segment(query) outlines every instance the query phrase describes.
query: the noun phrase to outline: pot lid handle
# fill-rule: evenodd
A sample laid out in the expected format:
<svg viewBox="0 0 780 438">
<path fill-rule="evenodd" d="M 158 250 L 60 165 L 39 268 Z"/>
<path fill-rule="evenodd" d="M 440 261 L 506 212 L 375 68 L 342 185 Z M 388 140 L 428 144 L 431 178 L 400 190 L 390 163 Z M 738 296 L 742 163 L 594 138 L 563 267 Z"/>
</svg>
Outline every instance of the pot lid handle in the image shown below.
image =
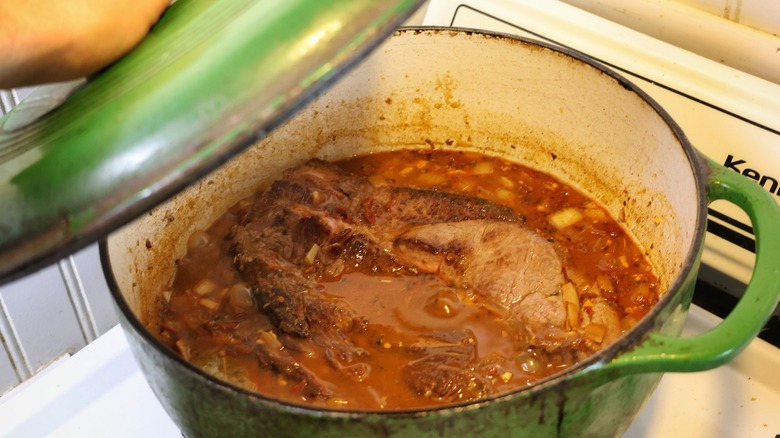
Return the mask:
<svg viewBox="0 0 780 438">
<path fill-rule="evenodd" d="M 133 51 L 93 78 L 73 84 L 39 89 L 0 120 L 0 243 L 0 284 L 53 262 L 103 236 L 172 195 L 256 141 L 287 118 L 396 29 L 422 4 L 423 0 L 186 0 L 173 3 L 148 35 Z"/>
</svg>

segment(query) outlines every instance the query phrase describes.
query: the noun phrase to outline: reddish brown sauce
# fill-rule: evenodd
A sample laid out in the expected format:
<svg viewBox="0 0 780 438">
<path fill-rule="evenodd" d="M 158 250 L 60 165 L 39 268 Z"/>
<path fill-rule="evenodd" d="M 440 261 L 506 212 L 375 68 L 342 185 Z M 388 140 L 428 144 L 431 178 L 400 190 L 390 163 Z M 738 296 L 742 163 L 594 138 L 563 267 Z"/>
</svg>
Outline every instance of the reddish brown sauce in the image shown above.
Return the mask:
<svg viewBox="0 0 780 438">
<path fill-rule="evenodd" d="M 350 172 L 368 177 L 372 183 L 428 188 L 475 196 L 512 208 L 522 224 L 553 244 L 561 258 L 565 284 L 560 289 L 566 308 L 567 354 L 544 353 L 539 349 L 518 348 L 519 330 L 490 299 L 450 288 L 434 274 L 373 276 L 359 271 L 345 273 L 335 280 L 323 283 L 326 296 L 347 302 L 367 323 L 363 329 L 353 332 L 349 341 L 364 354 L 354 363 L 324 359 L 323 347 L 310 339 L 302 338 L 285 347 L 277 338 L 278 331 L 236 267 L 226 240 L 240 213 L 257 198 L 249 197 L 227 212 L 208 229 L 192 234 L 187 255 L 177 262 L 178 271 L 165 295 L 160 338 L 197 366 L 228 381 L 269 396 L 291 401 L 347 409 L 398 409 L 426 407 L 474 399 L 521 388 L 557 372 L 606 345 L 645 315 L 658 300 L 657 280 L 641 249 L 596 202 L 549 176 L 520 165 L 473 153 L 435 151 L 399 151 L 352 158 L 336 164 Z M 468 329 L 469 337 L 461 342 L 476 344 L 476 357 L 465 373 L 481 386 L 459 388 L 453 396 L 440 398 L 416 392 L 405 383 L 404 365 L 415 358 L 409 352 L 409 346 L 433 342 L 426 334 L 455 329 Z M 307 397 L 301 392 L 306 383 L 273 372 L 256 354 L 246 339 L 285 350 L 303 369 L 309 371 L 333 394 L 326 397 Z M 598 319 L 604 310 L 613 320 Z"/>
</svg>

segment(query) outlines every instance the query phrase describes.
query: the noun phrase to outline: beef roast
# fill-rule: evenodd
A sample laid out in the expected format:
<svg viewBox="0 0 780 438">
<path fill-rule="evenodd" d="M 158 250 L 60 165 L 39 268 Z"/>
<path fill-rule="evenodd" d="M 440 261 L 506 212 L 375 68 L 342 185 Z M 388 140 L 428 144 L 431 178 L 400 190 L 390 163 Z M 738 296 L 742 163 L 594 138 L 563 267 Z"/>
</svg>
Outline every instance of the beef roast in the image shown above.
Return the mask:
<svg viewBox="0 0 780 438">
<path fill-rule="evenodd" d="M 465 220 L 458 222 L 448 222 L 414 227 L 399 236 L 395 241 L 396 255 L 405 263 L 417 266 L 420 271 L 437 274 L 449 283 L 462 288 L 474 290 L 507 309 L 533 294 L 539 294 L 543 296 L 558 295 L 557 290 L 563 282 L 561 263 L 551 244 L 527 228 L 513 223 L 485 220 Z M 550 315 L 552 323 L 563 324 L 563 315 Z"/>
<path fill-rule="evenodd" d="M 479 198 L 435 191 L 392 186 L 373 187 L 366 178 L 354 176 L 329 163 L 313 160 L 303 165 L 287 171 L 282 179 L 275 181 L 241 217 L 241 225 L 233 228 L 231 236 L 237 267 L 244 273 L 249 283 L 257 286 L 258 299 L 285 332 L 308 337 L 307 302 L 316 302 L 316 279 L 335 279 L 345 272 L 356 271 L 377 274 L 400 274 L 417 272 L 419 267 L 399 262 L 392 250 L 396 237 L 413 225 L 481 219 L 512 221 L 514 217 L 512 210 Z M 306 255 L 315 250 L 317 263 L 306 262 Z M 339 306 L 339 314 L 349 314 L 345 304 Z"/>
<path fill-rule="evenodd" d="M 366 322 L 345 302 L 324 296 L 317 281 L 337 279 L 342 274 L 355 271 L 387 275 L 411 275 L 423 272 L 436 274 L 453 287 L 472 290 L 502 309 L 528 332 L 528 345 L 549 343 L 548 334 L 559 335 L 564 330 L 565 310 L 559 291 L 563 280 L 560 262 L 552 245 L 518 222 L 512 209 L 478 198 L 440 191 L 385 185 L 374 187 L 367 178 L 352 175 L 329 163 L 314 160 L 289 170 L 251 205 L 239 212 L 240 219 L 229 235 L 236 265 L 253 289 L 259 304 L 278 328 L 281 342 L 292 337 L 310 338 L 322 346 L 336 368 L 350 366 L 361 353 L 349 341 L 349 334 L 364 328 Z M 475 354 L 459 341 L 431 349 L 411 363 L 407 375 L 420 392 L 446 398 L 451 396 L 455 384 L 471 379 L 465 370 Z"/>
<path fill-rule="evenodd" d="M 395 242 L 396 256 L 405 263 L 416 266 L 420 271 L 437 274 L 450 284 L 474 292 L 515 320 L 525 335 L 525 346 L 551 348 L 569 337 L 566 327 L 566 312 L 560 288 L 564 281 L 560 259 L 551 244 L 532 231 L 516 223 L 487 220 L 468 220 L 464 221 L 434 224 L 414 227 L 399 236 Z"/>
<path fill-rule="evenodd" d="M 419 342 L 410 346 L 407 351 L 413 358 L 403 370 L 406 384 L 418 393 L 427 397 L 453 402 L 460 400 L 477 399 L 486 396 L 488 384 L 471 369 L 477 359 L 476 343 L 474 334 L 467 330 L 452 330 L 429 334 L 421 338 Z"/>
</svg>

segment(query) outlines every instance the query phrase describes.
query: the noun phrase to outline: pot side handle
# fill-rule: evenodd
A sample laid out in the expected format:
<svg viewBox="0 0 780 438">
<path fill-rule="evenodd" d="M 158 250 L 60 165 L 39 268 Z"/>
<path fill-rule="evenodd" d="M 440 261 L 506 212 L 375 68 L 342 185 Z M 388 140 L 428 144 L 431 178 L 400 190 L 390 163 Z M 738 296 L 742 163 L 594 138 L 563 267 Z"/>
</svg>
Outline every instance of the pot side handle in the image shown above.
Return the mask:
<svg viewBox="0 0 780 438">
<path fill-rule="evenodd" d="M 705 333 L 687 338 L 672 337 L 654 333 L 634 350 L 620 356 L 603 366 L 602 371 L 616 371 L 620 374 L 629 374 L 651 372 L 688 372 L 708 370 L 722 365 L 733 359 L 755 338 L 774 310 L 780 295 L 780 218 L 780 206 L 762 187 L 739 174 L 722 166 L 707 158 L 702 156 L 710 171 L 707 189 L 708 202 L 724 199 L 735 204 L 747 213 L 754 229 L 756 245 L 756 258 L 752 276 L 743 296 L 728 316 L 717 326 Z"/>
</svg>

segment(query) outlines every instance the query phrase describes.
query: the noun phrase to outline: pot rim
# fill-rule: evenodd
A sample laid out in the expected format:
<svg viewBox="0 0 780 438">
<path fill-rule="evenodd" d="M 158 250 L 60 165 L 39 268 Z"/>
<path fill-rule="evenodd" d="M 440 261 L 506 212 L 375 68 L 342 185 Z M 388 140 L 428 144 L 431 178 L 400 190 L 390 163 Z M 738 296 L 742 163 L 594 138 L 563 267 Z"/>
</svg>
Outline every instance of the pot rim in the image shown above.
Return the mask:
<svg viewBox="0 0 780 438">
<path fill-rule="evenodd" d="M 636 324 L 611 344 L 572 366 L 536 382 L 529 386 L 477 400 L 423 408 L 383 410 L 336 409 L 327 407 L 314 407 L 281 400 L 242 388 L 212 376 L 190 363 L 163 343 L 147 329 L 143 325 L 132 311 L 117 286 L 108 252 L 108 237 L 101 239 L 99 245 L 101 264 L 112 296 L 118 308 L 131 326 L 148 343 L 207 383 L 238 393 L 259 402 L 298 413 L 339 418 L 417 416 L 478 409 L 485 405 L 509 401 L 517 397 L 530 397 L 575 377 L 585 374 L 588 370 L 606 363 L 623 352 L 631 350 L 653 326 L 658 315 L 678 293 L 682 293 L 682 287 L 693 270 L 700 253 L 705 233 L 707 201 L 705 187 L 707 168 L 681 128 L 661 105 L 635 84 L 599 60 L 572 48 L 513 34 L 471 28 L 435 26 L 400 27 L 392 36 L 407 33 L 455 33 L 481 36 L 516 43 L 538 46 L 567 56 L 598 70 L 616 81 L 616 85 L 636 94 L 657 113 L 674 134 L 690 164 L 695 186 L 699 194 L 692 244 L 683 261 L 682 269 L 669 285 L 668 289 L 651 310 Z"/>
</svg>

